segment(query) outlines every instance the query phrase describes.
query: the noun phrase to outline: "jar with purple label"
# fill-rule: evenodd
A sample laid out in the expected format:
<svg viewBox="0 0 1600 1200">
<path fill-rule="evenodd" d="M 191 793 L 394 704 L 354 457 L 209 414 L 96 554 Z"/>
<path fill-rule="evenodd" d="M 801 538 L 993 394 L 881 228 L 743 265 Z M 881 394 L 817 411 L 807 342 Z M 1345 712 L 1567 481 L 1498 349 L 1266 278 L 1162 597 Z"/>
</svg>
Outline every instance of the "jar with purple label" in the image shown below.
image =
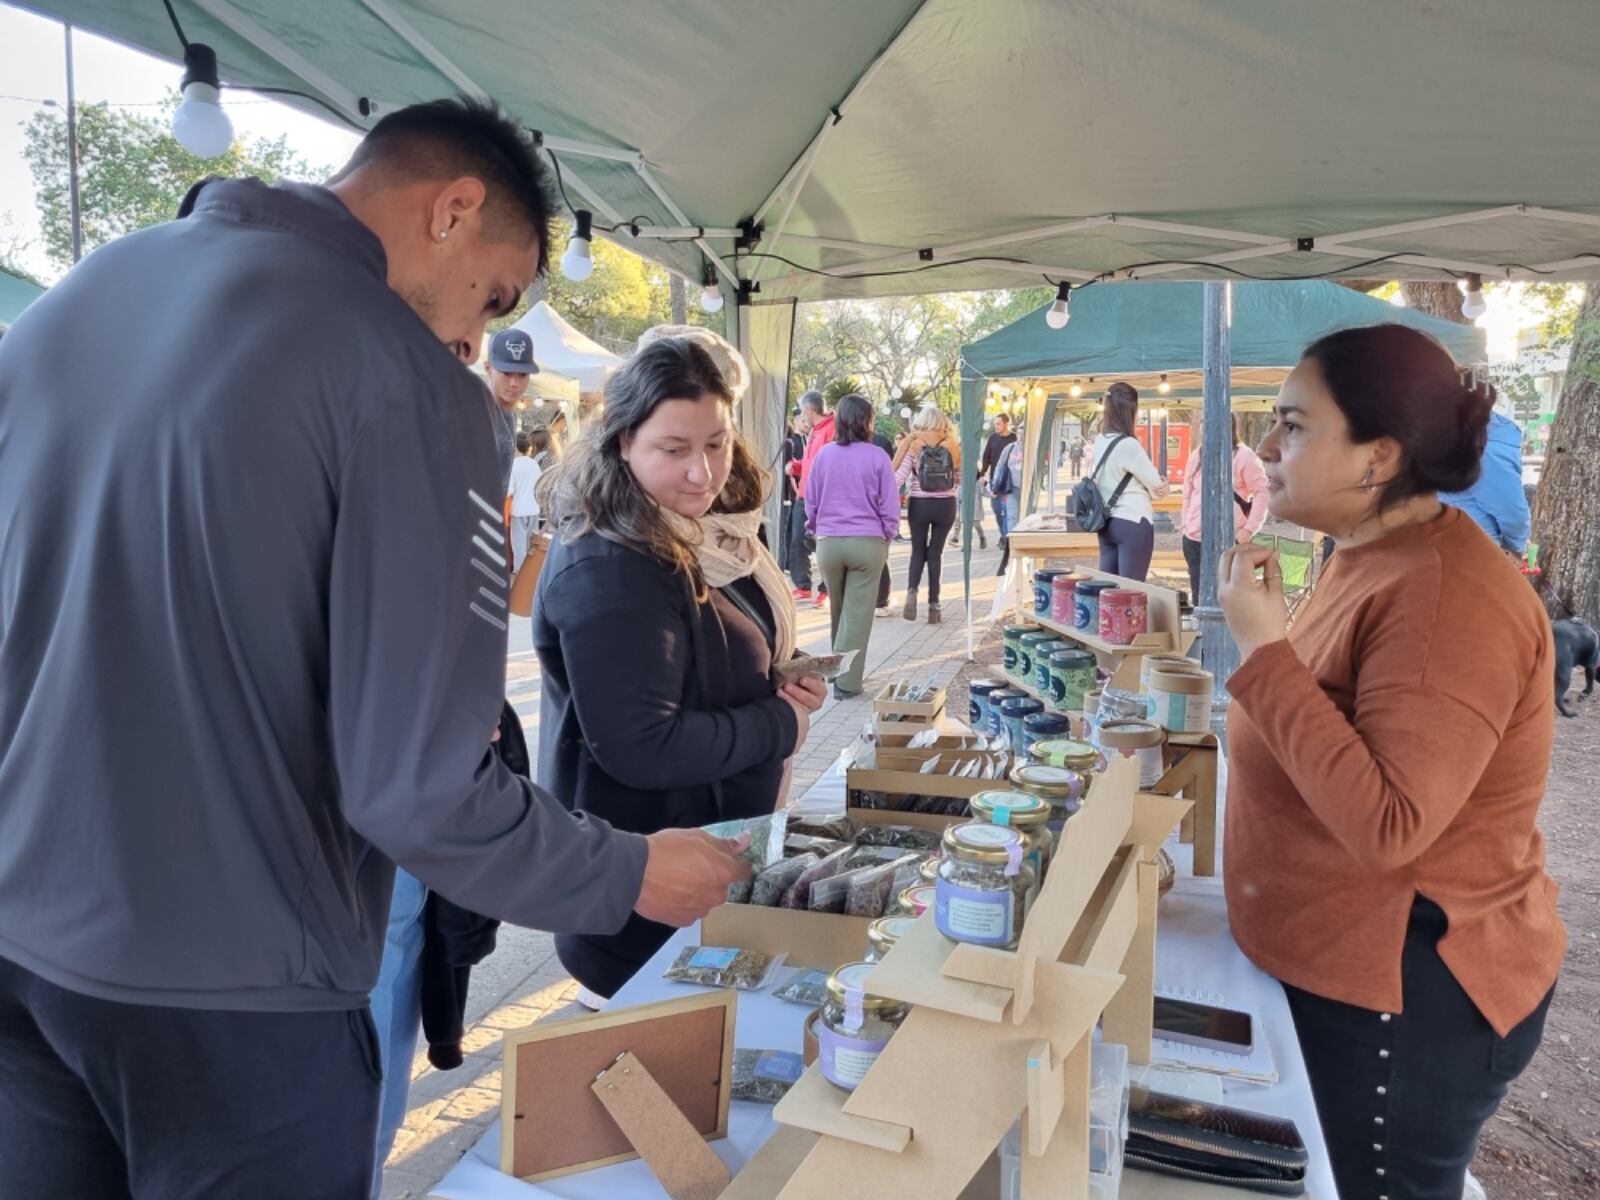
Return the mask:
<svg viewBox="0 0 1600 1200">
<path fill-rule="evenodd" d="M 945 833 L 935 901 L 935 924 L 942 934 L 956 941 L 1000 948 L 1014 948 L 1021 933 L 1028 898 L 1035 885 L 1034 870 L 1027 860 L 1023 837 L 1018 829 L 999 825 L 975 823 L 949 827 Z"/>
<path fill-rule="evenodd" d="M 873 969 L 873 963 L 859 962 L 841 966 L 830 975 L 826 987 L 827 993 L 816 1027 L 818 1046 L 818 1064 L 823 1075 L 828 1081 L 845 1090 L 855 1089 L 909 1013 L 909 1006 L 903 1002 L 869 994 L 865 988 L 865 978 Z"/>
</svg>

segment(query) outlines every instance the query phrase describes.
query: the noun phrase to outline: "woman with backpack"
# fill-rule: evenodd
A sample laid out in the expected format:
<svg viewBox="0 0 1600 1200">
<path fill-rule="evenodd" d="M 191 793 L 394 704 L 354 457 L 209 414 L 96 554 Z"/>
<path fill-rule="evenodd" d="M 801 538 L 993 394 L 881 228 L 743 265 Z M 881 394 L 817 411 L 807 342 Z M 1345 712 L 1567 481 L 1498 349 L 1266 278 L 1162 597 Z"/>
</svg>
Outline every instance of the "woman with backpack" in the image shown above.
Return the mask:
<svg viewBox="0 0 1600 1200">
<path fill-rule="evenodd" d="M 959 442 L 948 418 L 935 403 L 924 404 L 913 420 L 911 433 L 902 442 L 894 458 L 896 477 L 903 486 L 909 483 L 907 514 L 911 533 L 911 557 L 903 616 L 908 620 L 917 619 L 918 593 L 925 566 L 928 579 L 928 622 L 935 625 L 941 621 L 940 590 L 943 549 L 957 518 L 961 460 Z"/>
<path fill-rule="evenodd" d="M 1166 495 L 1169 488 L 1134 435 L 1138 409 L 1138 391 L 1120 380 L 1109 386 L 1102 404 L 1102 433 L 1094 440 L 1093 453 L 1095 465 L 1088 479 L 1078 485 L 1074 495 L 1074 510 L 1084 511 L 1080 493 L 1095 487 L 1104 501 L 1105 523 L 1093 530 L 1099 537 L 1099 571 L 1139 582 L 1146 581 L 1154 549 L 1154 500 Z"/>
</svg>

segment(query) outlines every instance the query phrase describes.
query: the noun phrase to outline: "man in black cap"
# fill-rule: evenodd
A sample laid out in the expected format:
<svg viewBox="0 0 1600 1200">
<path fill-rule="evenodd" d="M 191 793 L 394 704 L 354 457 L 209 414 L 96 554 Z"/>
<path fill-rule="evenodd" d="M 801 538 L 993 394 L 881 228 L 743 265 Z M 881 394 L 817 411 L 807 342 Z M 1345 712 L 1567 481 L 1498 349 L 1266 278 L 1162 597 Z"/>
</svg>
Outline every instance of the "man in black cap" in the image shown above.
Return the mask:
<svg viewBox="0 0 1600 1200">
<path fill-rule="evenodd" d="M 534 346 L 531 336 L 524 330 L 512 328 L 495 333 L 491 339 L 487 365 L 487 375 L 499 415 L 497 426 L 497 441 L 503 482 L 508 486 L 515 453 L 514 443 L 518 425 L 517 417 L 518 407 L 527 393 L 531 375 L 540 372 L 534 357 Z"/>
</svg>

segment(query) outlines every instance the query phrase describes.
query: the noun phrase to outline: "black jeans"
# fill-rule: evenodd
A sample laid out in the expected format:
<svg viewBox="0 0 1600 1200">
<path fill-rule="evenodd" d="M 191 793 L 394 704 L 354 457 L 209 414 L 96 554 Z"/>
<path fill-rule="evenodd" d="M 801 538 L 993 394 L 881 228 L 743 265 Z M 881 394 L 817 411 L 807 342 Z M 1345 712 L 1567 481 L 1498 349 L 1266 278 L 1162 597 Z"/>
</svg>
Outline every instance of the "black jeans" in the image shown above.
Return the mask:
<svg viewBox="0 0 1600 1200">
<path fill-rule="evenodd" d="M 1154 526 L 1148 521 L 1135 522 L 1113 517 L 1099 535 L 1099 571 L 1143 583 L 1148 575 L 1154 549 Z"/>
<path fill-rule="evenodd" d="M 788 541 L 787 560 L 786 566 L 792 583 L 795 588 L 808 590 L 812 587 L 810 542 L 806 527 L 807 513 L 804 499 L 797 497 L 792 508 Z"/>
<path fill-rule="evenodd" d="M 315 1200 L 365 1200 L 372 1182 L 381 1071 L 376 1031 L 368 1008 L 302 1013 L 193 1010 L 108 1002 L 63 989 L 0 958 L 0 1193 L 39 1200 L 277 1200 L 290 1196 Z"/>
<path fill-rule="evenodd" d="M 1553 990 L 1530 1015 L 1503 1038 L 1497 1035 L 1453 976 L 1436 949 L 1448 922 L 1439 906 L 1419 897 L 1413 908 L 1402 958 L 1403 1013 L 1385 1015 L 1328 999 L 1285 985 L 1341 1200 L 1459 1200 L 1481 1127 L 1494 1114 L 1512 1081 L 1527 1067 L 1540 1043 Z"/>
<path fill-rule="evenodd" d="M 1199 602 L 1199 582 L 1202 548 L 1202 543 L 1184 535 L 1182 539 L 1182 546 L 1188 572 L 1190 590 L 1189 597 L 1191 606 L 1197 606 Z"/>
<path fill-rule="evenodd" d="M 912 496 L 908 502 L 908 516 L 911 534 L 911 553 L 908 577 L 908 590 L 915 590 L 920 586 L 925 566 L 928 579 L 928 600 L 931 605 L 939 603 L 943 551 L 957 514 L 957 498 Z"/>
</svg>

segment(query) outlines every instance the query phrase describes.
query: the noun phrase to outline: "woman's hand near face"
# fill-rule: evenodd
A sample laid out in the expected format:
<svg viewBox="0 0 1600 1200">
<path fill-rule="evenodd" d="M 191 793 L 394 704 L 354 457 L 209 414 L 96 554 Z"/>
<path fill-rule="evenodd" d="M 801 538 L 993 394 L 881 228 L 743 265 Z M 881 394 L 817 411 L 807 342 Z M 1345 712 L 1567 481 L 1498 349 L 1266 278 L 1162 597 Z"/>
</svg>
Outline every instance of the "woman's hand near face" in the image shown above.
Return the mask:
<svg viewBox="0 0 1600 1200">
<path fill-rule="evenodd" d="M 1241 660 L 1246 659 L 1258 648 L 1287 637 L 1287 610 L 1284 598 L 1282 568 L 1276 551 L 1251 544 L 1241 544 L 1225 551 L 1218 565 L 1218 587 L 1219 603 L 1240 651 Z"/>
</svg>

